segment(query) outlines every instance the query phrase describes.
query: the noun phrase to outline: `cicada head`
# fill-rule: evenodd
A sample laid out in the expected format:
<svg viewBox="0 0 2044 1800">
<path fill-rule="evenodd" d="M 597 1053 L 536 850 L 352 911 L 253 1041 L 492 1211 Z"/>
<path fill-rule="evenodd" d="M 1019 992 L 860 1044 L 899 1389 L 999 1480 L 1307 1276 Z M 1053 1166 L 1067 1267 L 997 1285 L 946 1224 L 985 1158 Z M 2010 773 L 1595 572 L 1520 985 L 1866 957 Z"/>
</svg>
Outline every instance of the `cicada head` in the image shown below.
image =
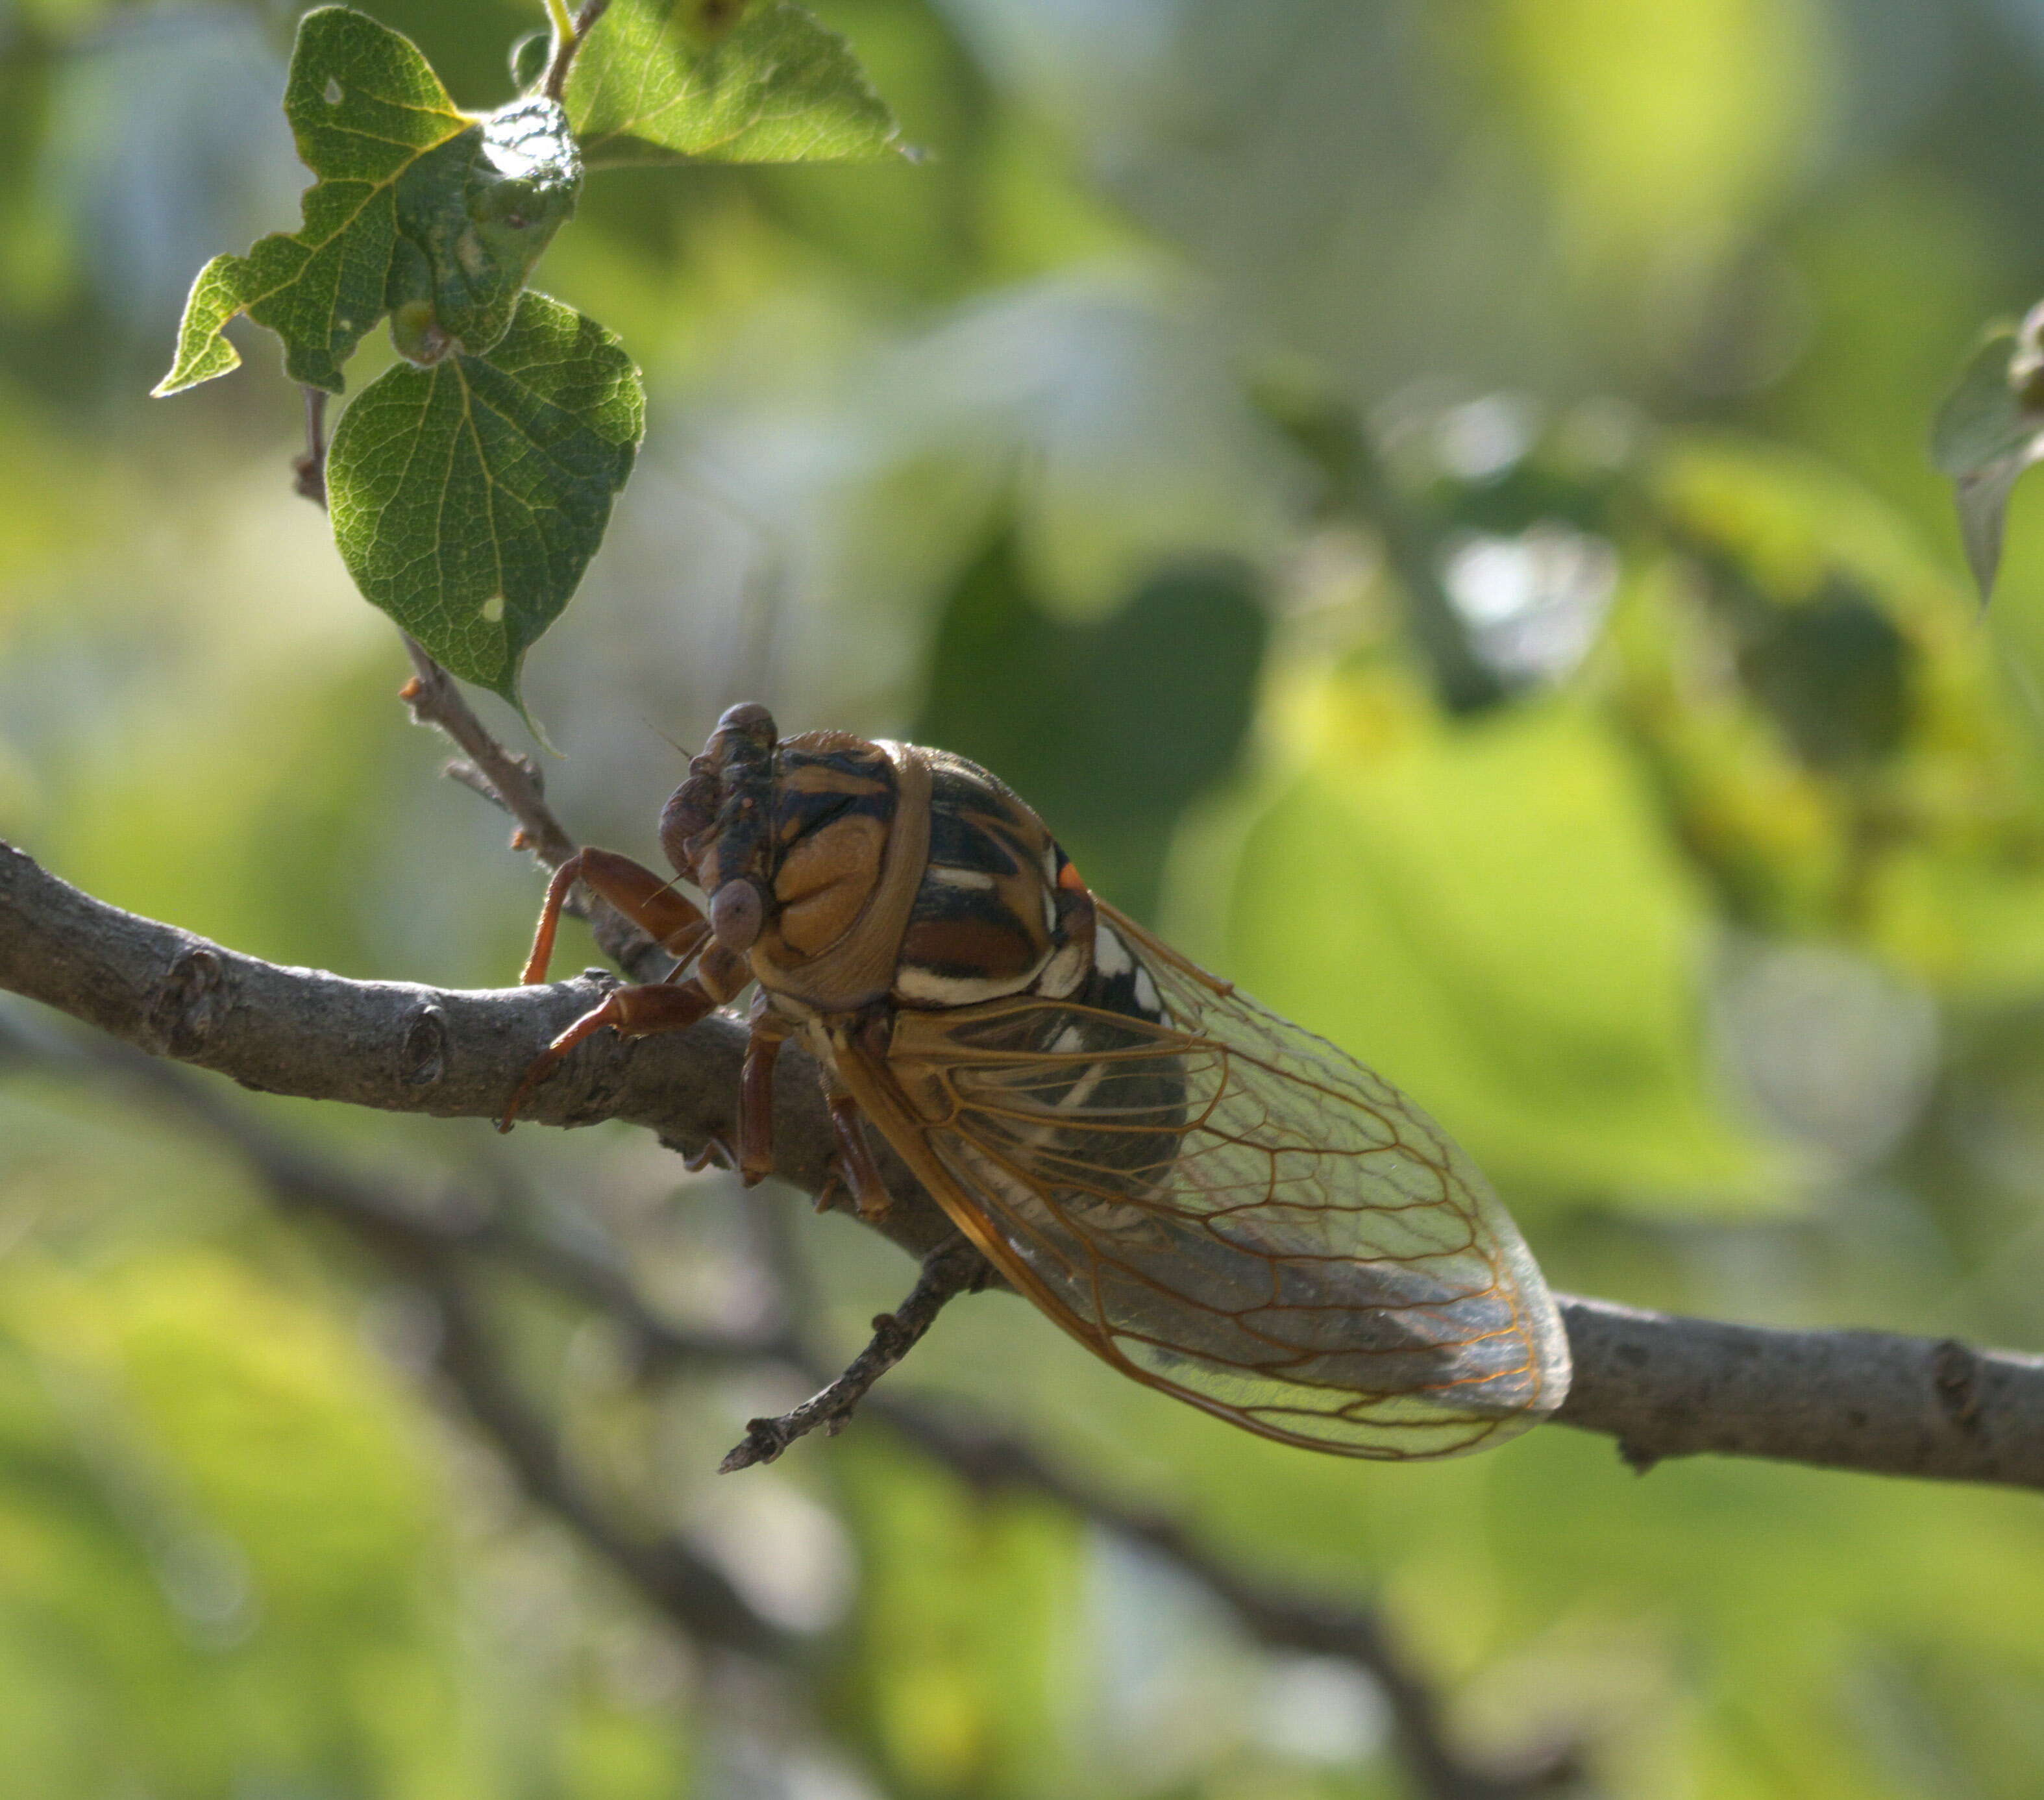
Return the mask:
<svg viewBox="0 0 2044 1800">
<path fill-rule="evenodd" d="M 751 702 L 731 707 L 720 718 L 702 753 L 692 760 L 689 776 L 668 799 L 659 825 L 663 849 L 678 872 L 694 882 L 709 898 L 710 921 L 718 943 L 741 953 L 756 940 L 767 918 L 776 725 L 765 706 Z"/>
</svg>

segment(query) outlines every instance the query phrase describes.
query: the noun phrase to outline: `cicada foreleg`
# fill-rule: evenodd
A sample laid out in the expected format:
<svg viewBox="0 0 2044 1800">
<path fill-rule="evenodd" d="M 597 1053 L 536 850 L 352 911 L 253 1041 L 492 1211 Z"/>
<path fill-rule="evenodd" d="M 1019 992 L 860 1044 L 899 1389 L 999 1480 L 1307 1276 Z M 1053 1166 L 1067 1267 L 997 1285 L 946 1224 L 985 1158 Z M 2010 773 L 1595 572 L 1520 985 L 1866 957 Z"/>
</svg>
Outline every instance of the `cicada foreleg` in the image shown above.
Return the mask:
<svg viewBox="0 0 2044 1800">
<path fill-rule="evenodd" d="M 529 1063 L 498 1122 L 498 1130 L 508 1132 L 528 1095 L 575 1048 L 603 1029 L 614 1028 L 624 1037 L 640 1037 L 686 1029 L 699 1021 L 720 1002 L 698 980 L 678 983 L 623 987 L 613 990 L 600 1004 L 571 1023 Z"/>
<path fill-rule="evenodd" d="M 578 881 L 609 903 L 683 963 L 701 945 L 710 927 L 702 912 L 674 890 L 674 884 L 628 857 L 602 849 L 586 848 L 559 865 L 550 882 L 532 950 L 520 979 L 524 985 L 539 984 L 546 981 L 560 917 L 573 887 Z"/>
<path fill-rule="evenodd" d="M 739 992 L 750 976 L 743 957 L 713 944 L 704 955 L 692 979 L 620 987 L 567 1027 L 528 1066 L 499 1122 L 499 1130 L 508 1130 L 530 1094 L 576 1047 L 601 1030 L 614 1028 L 624 1037 L 639 1037 L 687 1029 Z M 706 939 L 710 928 L 700 911 L 651 871 L 617 853 L 586 848 L 562 864 L 552 879 L 522 981 L 529 985 L 544 982 L 562 912 L 573 885 L 578 879 L 651 935 L 684 966 Z"/>
</svg>

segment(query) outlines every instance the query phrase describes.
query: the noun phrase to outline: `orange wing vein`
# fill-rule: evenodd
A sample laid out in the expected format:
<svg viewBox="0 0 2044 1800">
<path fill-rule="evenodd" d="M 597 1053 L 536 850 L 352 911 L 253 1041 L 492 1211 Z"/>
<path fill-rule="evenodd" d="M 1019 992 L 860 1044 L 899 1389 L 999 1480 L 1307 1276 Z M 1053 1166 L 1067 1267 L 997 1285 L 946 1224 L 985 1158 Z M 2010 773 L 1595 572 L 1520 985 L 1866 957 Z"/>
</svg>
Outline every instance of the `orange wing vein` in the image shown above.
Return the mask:
<svg viewBox="0 0 2044 1800">
<path fill-rule="evenodd" d="M 1018 1288 L 1080 1341 L 1125 1373 L 1255 1433 L 1316 1449 L 1385 1460 L 1450 1456 L 1504 1440 L 1559 1406 L 1570 1375 L 1566 1337 L 1545 1283 L 1509 1217 L 1480 1173 L 1424 1112 L 1359 1062 L 1203 972 L 1128 920 L 1101 907 L 1156 983 L 1169 1025 L 1032 997 L 900 1016 L 884 1062 L 844 1041 L 840 1069 L 857 1098 L 957 1224 Z"/>
</svg>

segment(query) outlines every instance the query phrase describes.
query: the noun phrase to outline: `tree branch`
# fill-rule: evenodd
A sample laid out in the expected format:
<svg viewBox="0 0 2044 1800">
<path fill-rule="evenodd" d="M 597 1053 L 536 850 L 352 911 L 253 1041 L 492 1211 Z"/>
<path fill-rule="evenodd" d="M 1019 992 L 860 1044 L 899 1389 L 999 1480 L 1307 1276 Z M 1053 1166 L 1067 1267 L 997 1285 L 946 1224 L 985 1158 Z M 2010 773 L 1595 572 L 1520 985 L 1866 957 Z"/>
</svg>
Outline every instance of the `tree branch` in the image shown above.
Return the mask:
<svg viewBox="0 0 2044 1800">
<path fill-rule="evenodd" d="M 94 901 L 0 843 L 0 987 L 44 1002 L 142 1048 L 219 1071 L 251 1087 L 436 1116 L 494 1117 L 530 1058 L 601 992 L 605 977 L 503 990 L 461 991 L 361 981 L 263 963 Z M 1694 1319 L 1564 1298 L 1577 1376 L 1559 1421 L 1616 1437 L 1635 1466 L 1696 1452 L 1765 1456 L 1871 1472 L 2044 1488 L 2044 1358 L 1881 1333 L 1781 1330 Z M 736 1021 L 720 1015 L 686 1033 L 628 1044 L 599 1037 L 532 1096 L 530 1118 L 563 1126 L 621 1117 L 688 1151 L 730 1133 L 744 1033 Z M 774 1150 L 783 1178 L 814 1194 L 829 1192 L 832 1137 L 820 1087 L 791 1046 L 777 1094 Z M 920 1260 L 951 1237 L 951 1224 L 896 1159 L 882 1159 L 897 1204 L 870 1224 Z"/>
</svg>

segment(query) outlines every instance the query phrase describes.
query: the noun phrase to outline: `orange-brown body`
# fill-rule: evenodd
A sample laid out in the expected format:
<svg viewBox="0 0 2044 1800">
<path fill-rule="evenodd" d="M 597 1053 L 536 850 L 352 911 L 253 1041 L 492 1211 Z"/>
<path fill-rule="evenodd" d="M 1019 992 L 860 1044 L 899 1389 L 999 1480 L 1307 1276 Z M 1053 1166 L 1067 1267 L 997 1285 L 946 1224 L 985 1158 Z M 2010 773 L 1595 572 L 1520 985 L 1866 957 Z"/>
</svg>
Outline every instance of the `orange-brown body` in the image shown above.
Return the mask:
<svg viewBox="0 0 2044 1800">
<path fill-rule="evenodd" d="M 782 740 L 763 706 L 728 710 L 662 814 L 660 841 L 678 875 L 707 896 L 706 914 L 628 859 L 586 850 L 556 872 L 525 979 L 543 980 L 560 907 L 579 878 L 636 920 L 679 959 L 668 983 L 617 990 L 537 1059 L 509 1108 L 583 1039 L 608 1026 L 632 1036 L 684 1028 L 755 983 L 735 1159 L 748 1180 L 771 1172 L 770 1089 L 779 1045 L 800 1033 L 822 1063 L 843 1175 L 863 1211 L 889 1204 L 862 1129 L 875 1124 L 956 1224 L 1016 1288 L 1100 1356 L 1137 1379 L 1260 1433 L 1316 1448 L 1379 1457 L 1451 1454 L 1512 1433 L 1558 1406 L 1569 1380 L 1566 1338 L 1538 1270 L 1482 1178 L 1427 1116 L 1365 1067 L 1205 975 L 1093 896 L 1036 813 L 985 770 L 947 752 L 827 731 Z"/>
</svg>

